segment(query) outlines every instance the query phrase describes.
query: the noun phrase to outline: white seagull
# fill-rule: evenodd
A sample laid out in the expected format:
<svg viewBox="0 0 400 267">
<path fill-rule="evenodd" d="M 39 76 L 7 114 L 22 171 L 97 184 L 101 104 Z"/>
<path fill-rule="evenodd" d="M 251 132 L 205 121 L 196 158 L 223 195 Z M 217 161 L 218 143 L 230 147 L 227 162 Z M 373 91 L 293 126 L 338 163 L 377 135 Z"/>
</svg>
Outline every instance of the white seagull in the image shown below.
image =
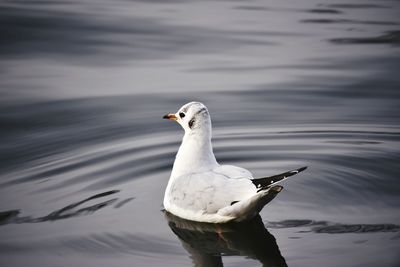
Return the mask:
<svg viewBox="0 0 400 267">
<path fill-rule="evenodd" d="M 306 169 L 305 167 L 269 177 L 254 179 L 252 175 L 248 170 L 233 165 L 220 165 L 214 155 L 211 140 L 211 119 L 207 107 L 200 102 L 190 102 L 181 107 L 175 114 L 167 114 L 162 118 L 176 121 L 183 127 L 185 133 L 174 163 L 172 171 L 165 193 L 163 202 L 165 210 L 175 215 L 188 220 L 213 223 L 223 223 L 231 221 L 240 221 L 252 218 L 284 188 L 275 184 Z"/>
</svg>

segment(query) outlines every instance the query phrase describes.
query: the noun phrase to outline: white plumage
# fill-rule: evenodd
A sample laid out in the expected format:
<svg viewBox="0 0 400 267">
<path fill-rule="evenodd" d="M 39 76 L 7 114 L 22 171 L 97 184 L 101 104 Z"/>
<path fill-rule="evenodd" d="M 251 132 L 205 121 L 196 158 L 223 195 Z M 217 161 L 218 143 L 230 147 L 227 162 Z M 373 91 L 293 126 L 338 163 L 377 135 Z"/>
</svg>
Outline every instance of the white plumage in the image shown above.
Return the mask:
<svg viewBox="0 0 400 267">
<path fill-rule="evenodd" d="M 305 169 L 303 168 L 276 176 L 259 179 L 254 179 L 251 173 L 245 169 L 230 165 L 219 165 L 213 153 L 211 141 L 211 120 L 207 108 L 199 102 L 191 102 L 181 107 L 177 113 L 164 115 L 164 118 L 177 121 L 185 130 L 185 134 L 175 160 L 170 178 L 166 189 L 163 203 L 166 210 L 182 218 L 195 221 L 217 223 L 232 221 L 239 221 L 251 218 L 255 215 L 271 200 L 282 190 L 282 186 L 273 186 L 278 182 Z"/>
</svg>

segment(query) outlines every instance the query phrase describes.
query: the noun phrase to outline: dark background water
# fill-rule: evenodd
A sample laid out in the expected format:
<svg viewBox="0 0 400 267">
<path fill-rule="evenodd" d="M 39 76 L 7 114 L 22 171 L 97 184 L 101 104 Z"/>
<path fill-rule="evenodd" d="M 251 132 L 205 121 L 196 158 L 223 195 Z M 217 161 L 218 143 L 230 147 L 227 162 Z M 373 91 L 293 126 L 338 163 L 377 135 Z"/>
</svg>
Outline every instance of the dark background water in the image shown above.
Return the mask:
<svg viewBox="0 0 400 267">
<path fill-rule="evenodd" d="M 310 169 L 282 183 L 285 188 L 260 214 L 268 233 L 261 231 L 269 239 L 271 234 L 288 266 L 400 266 L 399 218 L 400 97 L 400 1 L 394 1 L 227 1 L 92 1 L 34 1 L 14 0 L 0 2 L 0 266 L 191 266 L 197 259 L 189 248 L 200 248 L 197 235 L 185 230 L 183 234 L 162 212 L 162 198 L 176 151 L 183 133 L 177 125 L 160 120 L 163 114 L 175 111 L 187 101 L 203 101 L 209 108 L 213 121 L 215 154 L 221 163 L 234 164 L 250 169 L 256 176 L 270 175 L 306 165 Z M 251 244 L 263 244 L 249 235 L 248 239 L 239 238 L 241 244 L 250 244 L 247 248 L 233 246 L 222 251 L 224 266 L 261 266 L 262 258 L 254 257 L 256 250 Z M 231 236 L 234 241 L 237 228 Z"/>
</svg>

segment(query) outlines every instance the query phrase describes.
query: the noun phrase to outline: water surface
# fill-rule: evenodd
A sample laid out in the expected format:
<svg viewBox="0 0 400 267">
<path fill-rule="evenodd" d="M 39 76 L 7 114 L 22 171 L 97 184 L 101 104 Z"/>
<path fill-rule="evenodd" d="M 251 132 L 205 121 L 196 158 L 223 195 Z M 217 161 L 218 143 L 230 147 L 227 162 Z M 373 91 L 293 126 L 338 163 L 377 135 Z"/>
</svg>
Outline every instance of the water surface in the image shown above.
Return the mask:
<svg viewBox="0 0 400 267">
<path fill-rule="evenodd" d="M 0 264 L 6 266 L 175 266 L 265 266 L 399 266 L 400 230 L 398 167 L 400 155 L 399 98 L 400 40 L 400 3 L 396 1 L 293 1 L 93 1 L 3 1 L 0 5 L 0 57 Z M 208 106 L 213 122 L 213 141 L 216 157 L 221 163 L 238 165 L 250 169 L 258 178 L 309 165 L 306 171 L 283 182 L 284 189 L 261 213 L 261 217 L 244 224 L 218 227 L 181 221 L 162 212 L 162 199 L 174 158 L 183 134 L 178 125 L 161 119 L 165 113 L 176 111 L 182 104 L 194 100 L 201 101 Z"/>
</svg>

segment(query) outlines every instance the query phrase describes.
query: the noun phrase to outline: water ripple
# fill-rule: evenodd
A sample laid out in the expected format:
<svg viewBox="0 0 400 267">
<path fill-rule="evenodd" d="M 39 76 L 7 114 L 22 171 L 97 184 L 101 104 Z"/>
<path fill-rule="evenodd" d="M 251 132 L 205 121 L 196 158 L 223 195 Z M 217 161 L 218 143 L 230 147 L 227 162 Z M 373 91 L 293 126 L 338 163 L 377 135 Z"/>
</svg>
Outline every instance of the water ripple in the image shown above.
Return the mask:
<svg viewBox="0 0 400 267">
<path fill-rule="evenodd" d="M 307 230 L 317 233 L 339 234 L 350 233 L 372 233 L 387 232 L 391 232 L 395 233 L 400 232 L 400 225 L 392 224 L 344 224 L 325 221 L 315 221 L 305 219 L 307 220 L 287 220 L 276 222 L 267 222 L 266 225 L 269 228 L 275 229 L 288 228 L 308 228 L 311 230 Z M 305 232 L 302 229 L 301 232 Z"/>
<path fill-rule="evenodd" d="M 69 218 L 74 217 L 91 214 L 112 204 L 116 202 L 119 198 L 114 198 L 92 204 L 82 208 L 81 206 L 86 203 L 90 201 L 94 200 L 118 193 L 120 190 L 113 190 L 111 191 L 103 192 L 92 196 L 80 201 L 66 206 L 58 210 L 52 212 L 45 216 L 41 217 L 33 218 L 28 216 L 22 217 L 18 216 L 20 212 L 17 210 L 12 210 L 8 211 L 0 212 L 0 225 L 10 224 L 13 223 L 17 224 L 26 223 L 37 223 L 41 222 L 61 220 Z M 130 201 L 132 198 L 121 201 L 116 206 L 120 207 L 128 201 Z"/>
</svg>

